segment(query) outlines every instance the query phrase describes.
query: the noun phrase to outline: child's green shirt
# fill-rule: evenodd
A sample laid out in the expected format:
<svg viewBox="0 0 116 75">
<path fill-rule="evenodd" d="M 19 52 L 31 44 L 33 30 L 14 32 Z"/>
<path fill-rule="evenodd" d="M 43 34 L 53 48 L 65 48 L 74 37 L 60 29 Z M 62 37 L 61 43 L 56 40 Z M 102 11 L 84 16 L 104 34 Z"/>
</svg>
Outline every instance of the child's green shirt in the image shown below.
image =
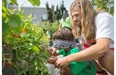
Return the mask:
<svg viewBox="0 0 116 75">
<path fill-rule="evenodd" d="M 69 65 L 70 69 L 73 74 L 74 75 L 96 75 L 96 68 L 94 62 L 91 60 L 90 62 L 89 60 L 87 64 L 87 61 L 79 62 L 71 62 Z M 58 53 L 63 55 L 64 57 L 68 55 L 76 53 L 80 51 L 78 48 L 74 48 L 72 49 L 68 52 L 66 52 L 63 48 L 62 50 L 58 50 Z"/>
</svg>

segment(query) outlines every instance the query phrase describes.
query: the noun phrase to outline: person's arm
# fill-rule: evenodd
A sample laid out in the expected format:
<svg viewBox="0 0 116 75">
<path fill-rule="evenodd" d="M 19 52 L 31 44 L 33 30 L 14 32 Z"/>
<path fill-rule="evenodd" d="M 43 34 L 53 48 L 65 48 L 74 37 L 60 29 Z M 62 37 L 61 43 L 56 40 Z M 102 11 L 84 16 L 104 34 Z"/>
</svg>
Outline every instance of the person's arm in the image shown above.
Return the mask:
<svg viewBox="0 0 116 75">
<path fill-rule="evenodd" d="M 78 53 L 67 56 L 68 58 L 69 56 L 69 61 L 80 61 L 91 60 L 95 58 L 98 58 L 106 54 L 109 48 L 109 43 L 110 45 L 111 40 L 106 38 L 100 38 L 102 39 L 97 39 L 97 43 L 94 45 Z M 71 57 L 71 58 L 70 59 L 70 57 Z"/>
<path fill-rule="evenodd" d="M 111 41 L 110 39 L 104 38 L 100 38 L 96 40 L 96 44 L 84 50 L 74 54 L 69 55 L 63 58 L 61 58 L 56 61 L 56 65 L 59 67 L 63 67 L 67 66 L 70 62 L 79 61 L 83 61 L 90 60 L 101 57 L 105 55 L 109 49 L 109 45 Z"/>
<path fill-rule="evenodd" d="M 61 69 L 60 74 L 63 75 L 73 75 L 73 74 L 68 66 L 63 69 Z"/>
</svg>

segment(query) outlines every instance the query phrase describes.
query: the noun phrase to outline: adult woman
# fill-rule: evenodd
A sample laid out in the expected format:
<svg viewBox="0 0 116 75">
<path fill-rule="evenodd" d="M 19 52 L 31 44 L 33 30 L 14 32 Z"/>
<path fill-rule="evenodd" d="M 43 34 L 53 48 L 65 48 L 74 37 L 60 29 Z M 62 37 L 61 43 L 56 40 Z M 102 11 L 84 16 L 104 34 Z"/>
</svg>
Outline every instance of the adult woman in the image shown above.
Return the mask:
<svg viewBox="0 0 116 75">
<path fill-rule="evenodd" d="M 69 64 L 71 62 L 76 61 L 80 61 L 91 60 L 97 58 L 98 58 L 98 61 L 103 68 L 107 70 L 107 71 L 113 75 L 114 73 L 114 50 L 113 52 L 114 44 L 114 25 L 113 21 L 114 23 L 113 17 L 109 14 L 105 12 L 101 12 L 97 13 L 94 11 L 92 6 L 89 1 L 90 0 L 75 0 L 72 4 L 70 8 L 70 12 L 73 31 L 74 33 L 75 31 L 74 35 L 79 36 L 84 36 L 87 40 L 91 39 L 95 39 L 96 41 L 96 43 L 88 48 L 87 48 L 84 50 L 78 53 L 69 55 L 69 56 L 59 59 L 56 61 L 56 65 L 61 68 L 63 68 Z M 91 43 L 88 44 L 91 45 Z"/>
</svg>

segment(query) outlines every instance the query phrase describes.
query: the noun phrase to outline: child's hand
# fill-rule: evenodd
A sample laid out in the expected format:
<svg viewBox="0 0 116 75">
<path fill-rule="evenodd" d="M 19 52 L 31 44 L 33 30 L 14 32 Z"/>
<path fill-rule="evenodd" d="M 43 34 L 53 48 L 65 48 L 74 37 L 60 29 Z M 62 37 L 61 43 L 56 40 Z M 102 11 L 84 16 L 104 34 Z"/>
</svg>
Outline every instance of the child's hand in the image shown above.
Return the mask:
<svg viewBox="0 0 116 75">
<path fill-rule="evenodd" d="M 47 62 L 51 64 L 54 64 L 56 62 L 57 58 L 55 57 L 53 57 L 49 59 L 48 60 Z"/>
<path fill-rule="evenodd" d="M 52 47 L 52 51 L 53 49 L 52 54 L 53 55 L 55 55 L 56 51 L 56 48 Z"/>
<path fill-rule="evenodd" d="M 50 47 L 46 49 L 49 54 L 52 55 L 53 54 L 53 50 L 52 47 Z"/>
<path fill-rule="evenodd" d="M 56 48 L 52 47 L 48 47 L 50 48 L 47 48 L 47 52 L 52 56 L 57 56 L 58 54 L 56 52 Z"/>
</svg>

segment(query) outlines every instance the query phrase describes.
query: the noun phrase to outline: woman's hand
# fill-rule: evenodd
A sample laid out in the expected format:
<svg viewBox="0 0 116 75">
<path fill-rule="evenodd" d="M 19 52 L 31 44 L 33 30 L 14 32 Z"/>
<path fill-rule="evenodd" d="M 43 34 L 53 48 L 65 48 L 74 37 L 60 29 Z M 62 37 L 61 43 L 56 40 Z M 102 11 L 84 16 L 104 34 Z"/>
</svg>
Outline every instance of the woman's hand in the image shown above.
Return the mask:
<svg viewBox="0 0 116 75">
<path fill-rule="evenodd" d="M 69 62 L 67 57 L 63 57 L 65 58 L 60 58 L 56 61 L 55 66 L 58 68 L 66 68 L 64 67 L 68 66 Z"/>
</svg>

